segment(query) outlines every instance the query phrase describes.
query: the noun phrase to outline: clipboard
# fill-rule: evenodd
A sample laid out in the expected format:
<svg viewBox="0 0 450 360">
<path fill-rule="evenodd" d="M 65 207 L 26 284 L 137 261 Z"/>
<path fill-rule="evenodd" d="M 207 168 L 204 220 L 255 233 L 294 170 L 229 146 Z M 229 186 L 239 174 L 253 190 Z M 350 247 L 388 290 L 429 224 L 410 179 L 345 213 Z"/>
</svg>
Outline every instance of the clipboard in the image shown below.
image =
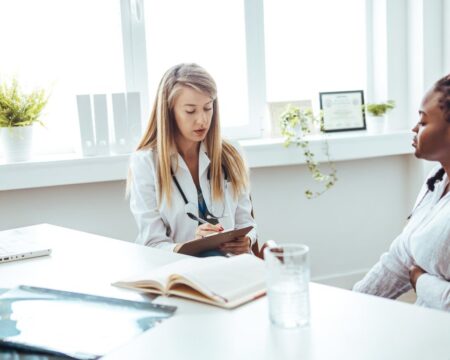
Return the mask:
<svg viewBox="0 0 450 360">
<path fill-rule="evenodd" d="M 180 248 L 178 252 L 179 253 L 187 255 L 196 255 L 204 251 L 213 250 L 218 248 L 222 244 L 233 240 L 233 239 L 247 235 L 253 228 L 253 226 L 248 226 L 243 228 L 237 229 L 228 230 L 218 233 L 206 236 L 202 238 L 189 241 L 183 244 Z"/>
</svg>

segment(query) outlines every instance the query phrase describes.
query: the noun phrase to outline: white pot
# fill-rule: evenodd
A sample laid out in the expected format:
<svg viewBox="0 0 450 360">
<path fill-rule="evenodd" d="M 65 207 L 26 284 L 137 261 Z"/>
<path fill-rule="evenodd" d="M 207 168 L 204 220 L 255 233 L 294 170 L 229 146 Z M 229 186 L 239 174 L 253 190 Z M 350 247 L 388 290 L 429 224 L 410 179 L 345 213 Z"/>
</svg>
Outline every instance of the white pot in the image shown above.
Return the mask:
<svg viewBox="0 0 450 360">
<path fill-rule="evenodd" d="M 367 125 L 367 129 L 369 133 L 381 133 L 385 132 L 386 122 L 386 116 L 368 116 L 366 120 Z"/>
<path fill-rule="evenodd" d="M 26 161 L 31 158 L 32 143 L 33 133 L 33 126 L 24 126 L 22 127 L 0 128 L 0 144 L 4 158 L 5 158 L 6 162 L 17 162 Z"/>
</svg>

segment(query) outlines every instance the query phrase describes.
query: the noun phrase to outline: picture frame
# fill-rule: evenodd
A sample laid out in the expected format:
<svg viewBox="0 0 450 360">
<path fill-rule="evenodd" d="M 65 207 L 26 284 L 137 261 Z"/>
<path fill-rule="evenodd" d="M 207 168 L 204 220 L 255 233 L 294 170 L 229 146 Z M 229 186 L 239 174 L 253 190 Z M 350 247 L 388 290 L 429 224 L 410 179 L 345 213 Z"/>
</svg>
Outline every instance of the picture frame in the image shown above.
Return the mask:
<svg viewBox="0 0 450 360">
<path fill-rule="evenodd" d="M 353 90 L 349 91 L 325 92 L 319 92 L 320 102 L 320 108 L 322 112 L 323 132 L 329 132 L 352 131 L 366 129 L 366 124 L 364 106 L 364 94 L 363 90 Z"/>
</svg>

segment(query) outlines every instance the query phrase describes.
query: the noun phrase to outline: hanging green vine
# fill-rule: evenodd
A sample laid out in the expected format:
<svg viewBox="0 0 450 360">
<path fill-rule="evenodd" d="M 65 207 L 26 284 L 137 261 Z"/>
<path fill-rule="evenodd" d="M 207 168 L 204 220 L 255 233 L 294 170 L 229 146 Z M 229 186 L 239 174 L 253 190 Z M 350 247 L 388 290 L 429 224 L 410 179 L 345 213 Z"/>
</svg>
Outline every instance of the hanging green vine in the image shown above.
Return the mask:
<svg viewBox="0 0 450 360">
<path fill-rule="evenodd" d="M 281 116 L 280 123 L 281 133 L 285 139 L 284 144 L 287 147 L 293 144 L 302 149 L 305 159 L 307 167 L 311 174 L 313 179 L 323 185 L 323 189 L 319 191 L 314 191 L 309 189 L 305 190 L 305 196 L 309 199 L 316 198 L 324 193 L 334 186 L 338 179 L 336 173 L 336 169 L 330 157 L 329 150 L 329 145 L 327 139 L 325 138 L 324 152 L 331 170 L 329 174 L 325 174 L 319 169 L 319 164 L 315 159 L 315 155 L 310 149 L 309 142 L 307 139 L 307 135 L 311 134 L 311 129 L 315 127 L 318 128 L 320 133 L 323 133 L 323 123 L 320 116 L 316 117 L 311 109 L 301 109 L 297 107 L 289 105 L 286 110 Z"/>
</svg>

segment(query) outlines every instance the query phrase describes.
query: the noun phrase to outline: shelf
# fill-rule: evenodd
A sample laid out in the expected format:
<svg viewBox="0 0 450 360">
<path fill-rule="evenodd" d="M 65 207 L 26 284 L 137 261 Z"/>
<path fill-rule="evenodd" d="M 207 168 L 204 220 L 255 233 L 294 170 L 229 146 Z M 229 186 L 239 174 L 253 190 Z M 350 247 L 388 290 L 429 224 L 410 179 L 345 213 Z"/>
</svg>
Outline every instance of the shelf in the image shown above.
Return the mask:
<svg viewBox="0 0 450 360">
<path fill-rule="evenodd" d="M 49 156 L 22 163 L 0 163 L 0 191 L 64 185 L 122 180 L 126 179 L 127 174 L 129 154 L 97 157 L 85 157 L 70 155 Z M 327 140 L 332 161 L 344 161 L 387 156 L 413 154 L 413 149 L 411 145 L 413 135 L 410 131 L 400 131 L 381 134 L 372 134 L 362 131 L 316 135 L 312 135 L 308 138 L 312 152 L 316 155 L 318 161 L 326 161 L 323 150 Z M 265 139 L 245 140 L 239 142 L 246 157 L 247 162 L 250 168 L 300 165 L 305 163 L 301 150 L 292 145 L 287 148 L 283 146 L 283 139 Z"/>
</svg>

